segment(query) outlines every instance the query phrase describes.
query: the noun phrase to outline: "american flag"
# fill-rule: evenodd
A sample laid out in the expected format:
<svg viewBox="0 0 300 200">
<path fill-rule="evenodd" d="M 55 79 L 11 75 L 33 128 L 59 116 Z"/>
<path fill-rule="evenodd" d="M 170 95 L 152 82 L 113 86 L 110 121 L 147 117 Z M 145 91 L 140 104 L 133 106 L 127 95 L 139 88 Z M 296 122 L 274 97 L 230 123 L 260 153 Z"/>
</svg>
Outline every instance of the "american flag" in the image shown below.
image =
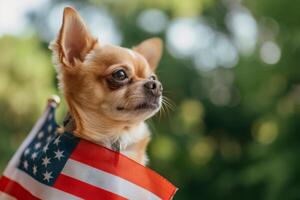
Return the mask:
<svg viewBox="0 0 300 200">
<path fill-rule="evenodd" d="M 138 163 L 119 153 L 79 138 L 69 133 L 59 134 L 57 132 L 58 125 L 55 120 L 55 111 L 58 104 L 51 102 L 42 116 L 38 121 L 28 136 L 12 158 L 0 179 L 0 199 L 15 199 L 34 200 L 38 199 L 55 200 L 91 199 L 112 200 L 122 200 L 126 199 L 137 200 L 147 200 L 172 199 L 177 189 L 176 187 L 152 170 Z"/>
</svg>

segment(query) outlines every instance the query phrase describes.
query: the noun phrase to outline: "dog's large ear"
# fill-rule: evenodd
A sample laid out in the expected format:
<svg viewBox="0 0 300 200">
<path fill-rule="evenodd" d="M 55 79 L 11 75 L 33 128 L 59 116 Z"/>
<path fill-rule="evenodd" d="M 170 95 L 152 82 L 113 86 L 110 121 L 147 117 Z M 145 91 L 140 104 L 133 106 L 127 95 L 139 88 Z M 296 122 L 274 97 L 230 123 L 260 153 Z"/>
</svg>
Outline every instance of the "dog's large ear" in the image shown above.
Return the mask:
<svg viewBox="0 0 300 200">
<path fill-rule="evenodd" d="M 59 47 L 58 52 L 59 50 L 60 59 L 66 64 L 71 65 L 75 65 L 77 61 L 83 62 L 87 54 L 93 47 L 96 41 L 89 32 L 84 22 L 77 11 L 70 7 L 65 7 L 63 15 L 63 22 L 56 42 Z"/>
<path fill-rule="evenodd" d="M 163 47 L 163 43 L 161 39 L 159 38 L 151 38 L 142 42 L 137 46 L 134 47 L 133 50 L 136 51 L 145 57 L 149 64 L 152 70 L 155 71 L 156 68 L 160 60 L 162 53 Z"/>
</svg>

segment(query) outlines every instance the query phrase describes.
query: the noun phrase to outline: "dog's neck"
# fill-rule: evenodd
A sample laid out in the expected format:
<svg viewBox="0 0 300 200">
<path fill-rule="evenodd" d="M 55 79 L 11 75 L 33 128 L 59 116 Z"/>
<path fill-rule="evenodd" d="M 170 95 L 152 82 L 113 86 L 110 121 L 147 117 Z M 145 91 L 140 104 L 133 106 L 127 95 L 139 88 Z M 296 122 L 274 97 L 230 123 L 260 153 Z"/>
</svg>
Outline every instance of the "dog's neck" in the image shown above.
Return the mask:
<svg viewBox="0 0 300 200">
<path fill-rule="evenodd" d="M 74 119 L 70 113 L 71 112 L 68 112 L 64 119 L 63 123 L 64 129 L 64 131 L 71 133 L 73 133 L 76 129 L 76 123 Z M 120 143 L 119 139 L 111 143 L 111 149 L 112 149 L 118 152 L 120 151 Z"/>
<path fill-rule="evenodd" d="M 147 128 L 144 122 L 142 122 L 131 127 L 125 126 L 126 125 L 119 126 L 111 125 L 111 122 L 104 119 L 97 121 L 97 125 L 93 124 L 92 120 L 85 120 L 80 118 L 81 121 L 76 123 L 75 119 L 69 111 L 64 120 L 64 131 L 72 133 L 80 137 L 88 140 L 94 143 L 100 144 L 112 149 L 116 151 L 126 151 L 126 148 L 134 143 L 139 141 L 139 140 L 144 138 L 147 135 L 143 135 L 143 134 Z M 78 125 L 75 124 L 80 124 Z"/>
</svg>

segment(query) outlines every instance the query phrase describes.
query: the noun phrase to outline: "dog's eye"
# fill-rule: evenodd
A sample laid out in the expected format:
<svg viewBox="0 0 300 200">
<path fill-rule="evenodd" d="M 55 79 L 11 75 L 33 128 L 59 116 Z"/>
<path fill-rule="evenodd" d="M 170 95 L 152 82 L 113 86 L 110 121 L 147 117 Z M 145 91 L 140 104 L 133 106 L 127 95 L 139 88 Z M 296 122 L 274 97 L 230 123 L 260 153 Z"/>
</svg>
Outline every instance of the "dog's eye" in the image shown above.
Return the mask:
<svg viewBox="0 0 300 200">
<path fill-rule="evenodd" d="M 127 77 L 128 79 L 126 72 L 122 69 L 120 70 L 115 71 L 112 75 L 113 78 L 118 81 L 122 81 L 126 79 Z"/>
</svg>

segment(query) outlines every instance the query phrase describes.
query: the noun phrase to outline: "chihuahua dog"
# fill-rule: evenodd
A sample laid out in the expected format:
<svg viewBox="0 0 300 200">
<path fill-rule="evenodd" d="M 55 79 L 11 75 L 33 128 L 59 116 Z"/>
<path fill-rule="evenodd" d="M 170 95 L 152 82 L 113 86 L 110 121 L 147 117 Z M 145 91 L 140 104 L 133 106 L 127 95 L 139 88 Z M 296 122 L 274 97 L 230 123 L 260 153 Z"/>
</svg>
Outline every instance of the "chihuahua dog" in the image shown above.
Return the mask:
<svg viewBox="0 0 300 200">
<path fill-rule="evenodd" d="M 145 165 L 147 161 L 146 149 L 151 137 L 150 132 L 145 121 L 160 110 L 162 102 L 162 93 L 163 89 L 155 74 L 156 69 L 162 54 L 162 41 L 158 38 L 154 38 L 148 39 L 131 49 L 121 47 L 112 45 L 105 45 L 91 35 L 79 13 L 72 8 L 66 7 L 64 10 L 62 25 L 56 39 L 51 42 L 50 47 L 53 53 L 53 59 L 58 74 L 59 86 L 66 100 L 70 115 L 74 122 L 75 126 L 72 132 L 77 136 L 98 144 L 111 148 L 117 142 L 120 152 L 124 154 L 139 163 Z"/>
</svg>

